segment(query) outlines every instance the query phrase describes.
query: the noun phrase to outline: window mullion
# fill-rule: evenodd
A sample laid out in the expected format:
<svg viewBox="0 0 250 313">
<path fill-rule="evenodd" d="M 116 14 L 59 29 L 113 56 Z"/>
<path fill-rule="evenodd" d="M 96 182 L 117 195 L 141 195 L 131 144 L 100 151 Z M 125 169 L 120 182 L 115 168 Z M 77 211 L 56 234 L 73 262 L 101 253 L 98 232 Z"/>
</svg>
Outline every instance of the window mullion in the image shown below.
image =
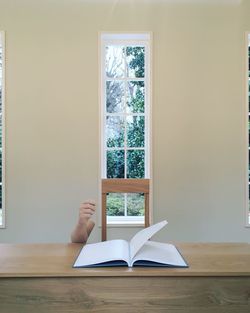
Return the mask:
<svg viewBox="0 0 250 313">
<path fill-rule="evenodd" d="M 124 82 L 125 80 L 124 100 L 124 123 L 125 127 L 124 140 L 124 167 L 125 165 L 124 174 L 124 178 L 127 178 L 127 82 L 128 84 L 127 74 L 126 51 L 127 46 L 125 46 L 125 59 L 124 63 L 125 67 L 125 77 Z M 125 204 L 126 202 L 126 195 L 125 197 Z M 126 205 L 125 206 L 126 208 Z"/>
</svg>

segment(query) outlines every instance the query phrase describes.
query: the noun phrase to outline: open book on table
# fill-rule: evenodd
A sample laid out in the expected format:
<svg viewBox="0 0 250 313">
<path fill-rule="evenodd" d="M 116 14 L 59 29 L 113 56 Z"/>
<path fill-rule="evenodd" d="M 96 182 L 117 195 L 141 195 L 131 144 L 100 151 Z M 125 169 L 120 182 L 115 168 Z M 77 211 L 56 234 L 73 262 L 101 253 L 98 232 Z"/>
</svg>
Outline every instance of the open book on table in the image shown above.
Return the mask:
<svg viewBox="0 0 250 313">
<path fill-rule="evenodd" d="M 180 267 L 189 267 L 177 249 L 173 244 L 162 243 L 148 240 L 168 223 L 166 220 L 148 227 L 143 229 L 137 233 L 129 242 L 125 240 L 112 240 L 91 244 L 87 244 L 83 247 L 74 264 L 73 267 L 77 268 L 80 267 L 93 267 L 116 266 L 126 266 L 130 267 L 137 266 L 147 266 Z"/>
</svg>

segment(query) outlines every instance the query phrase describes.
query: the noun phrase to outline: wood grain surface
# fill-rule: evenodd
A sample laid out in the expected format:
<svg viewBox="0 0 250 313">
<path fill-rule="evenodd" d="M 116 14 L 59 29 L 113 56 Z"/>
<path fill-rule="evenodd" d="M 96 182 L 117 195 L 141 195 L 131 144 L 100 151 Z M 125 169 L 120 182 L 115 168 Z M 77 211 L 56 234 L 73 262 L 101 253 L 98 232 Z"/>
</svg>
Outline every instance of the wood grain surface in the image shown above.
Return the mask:
<svg viewBox="0 0 250 313">
<path fill-rule="evenodd" d="M 189 268 L 129 268 L 125 267 L 121 268 L 86 268 L 79 269 L 71 268 L 82 247 L 82 244 L 0 244 L 0 277 L 44 277 L 89 276 L 185 276 L 209 276 L 213 275 L 220 276 L 250 276 L 250 245 L 246 243 L 174 243 L 189 265 Z"/>
<path fill-rule="evenodd" d="M 78 244 L 20 244 L 14 245 L 0 244 L 0 313 L 72 313 L 91 312 L 110 313 L 117 312 L 122 313 L 139 312 L 208 313 L 250 313 L 250 250 L 248 244 L 174 244 L 176 245 L 189 264 L 189 268 L 182 269 L 172 268 L 123 268 L 73 269 L 72 265 L 82 246 Z"/>
<path fill-rule="evenodd" d="M 205 313 L 211 312 L 228 313 L 250 313 L 250 278 L 224 277 L 177 277 L 101 277 L 62 277 L 60 278 L 6 278 L 0 279 L 0 312 L 7 313 L 29 313 L 33 312 L 38 313 L 44 312 L 48 313 L 81 312 L 105 312 L 109 313 L 116 312 L 122 313 L 131 312 L 144 312 Z"/>
</svg>

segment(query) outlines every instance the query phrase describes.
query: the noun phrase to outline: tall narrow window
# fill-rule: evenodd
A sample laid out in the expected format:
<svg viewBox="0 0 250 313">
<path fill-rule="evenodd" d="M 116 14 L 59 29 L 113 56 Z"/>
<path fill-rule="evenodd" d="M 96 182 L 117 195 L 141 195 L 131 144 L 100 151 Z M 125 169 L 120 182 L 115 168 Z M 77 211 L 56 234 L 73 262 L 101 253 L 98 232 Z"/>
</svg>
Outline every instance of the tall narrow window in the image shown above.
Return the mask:
<svg viewBox="0 0 250 313">
<path fill-rule="evenodd" d="M 150 178 L 150 68 L 150 36 L 148 33 L 134 34 L 114 34 L 102 33 L 101 38 L 101 104 L 102 108 L 101 112 L 102 132 L 101 140 L 102 150 L 101 162 L 102 174 L 102 179 L 141 179 Z M 144 223 L 144 195 L 139 193 L 118 193 L 114 194 L 110 193 L 107 198 L 107 209 L 108 223 Z"/>
<path fill-rule="evenodd" d="M 246 216 L 246 220 L 247 226 L 250 226 L 250 33 L 248 33 L 247 36 L 247 101 L 248 121 L 248 165 L 248 200 Z"/>
<path fill-rule="evenodd" d="M 5 220 L 4 193 L 4 174 L 3 176 L 4 170 L 4 144 L 3 146 L 4 134 L 4 32 L 0 30 L 0 227 L 4 227 L 5 225 Z"/>
</svg>

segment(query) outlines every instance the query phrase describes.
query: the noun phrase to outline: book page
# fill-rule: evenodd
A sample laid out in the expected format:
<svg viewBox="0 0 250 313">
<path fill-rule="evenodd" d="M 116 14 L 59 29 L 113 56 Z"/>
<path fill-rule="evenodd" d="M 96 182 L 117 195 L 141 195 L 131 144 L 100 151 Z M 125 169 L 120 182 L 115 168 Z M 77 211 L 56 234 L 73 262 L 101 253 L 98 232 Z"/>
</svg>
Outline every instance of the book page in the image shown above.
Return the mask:
<svg viewBox="0 0 250 313">
<path fill-rule="evenodd" d="M 129 244 L 130 248 L 130 259 L 132 260 L 141 247 L 155 234 L 167 224 L 167 222 L 165 219 L 164 221 L 160 222 L 149 227 L 145 228 L 140 231 L 131 239 Z"/>
<path fill-rule="evenodd" d="M 150 262 L 154 262 L 159 264 L 160 265 L 164 266 L 177 267 L 187 267 L 187 265 L 185 261 L 179 252 L 173 244 L 162 243 L 153 241 L 147 241 L 133 259 L 132 266 L 135 262 L 136 264 L 134 265 L 144 265 L 146 264 L 150 266 Z M 145 263 L 143 262 L 146 261 Z"/>
<path fill-rule="evenodd" d="M 117 261 L 122 260 L 129 263 L 129 245 L 127 241 L 123 240 L 109 240 L 111 241 L 98 242 L 100 243 L 87 244 L 83 247 L 79 255 L 74 264 L 74 267 L 80 267 L 93 266 L 97 264 L 113 261 Z"/>
</svg>

